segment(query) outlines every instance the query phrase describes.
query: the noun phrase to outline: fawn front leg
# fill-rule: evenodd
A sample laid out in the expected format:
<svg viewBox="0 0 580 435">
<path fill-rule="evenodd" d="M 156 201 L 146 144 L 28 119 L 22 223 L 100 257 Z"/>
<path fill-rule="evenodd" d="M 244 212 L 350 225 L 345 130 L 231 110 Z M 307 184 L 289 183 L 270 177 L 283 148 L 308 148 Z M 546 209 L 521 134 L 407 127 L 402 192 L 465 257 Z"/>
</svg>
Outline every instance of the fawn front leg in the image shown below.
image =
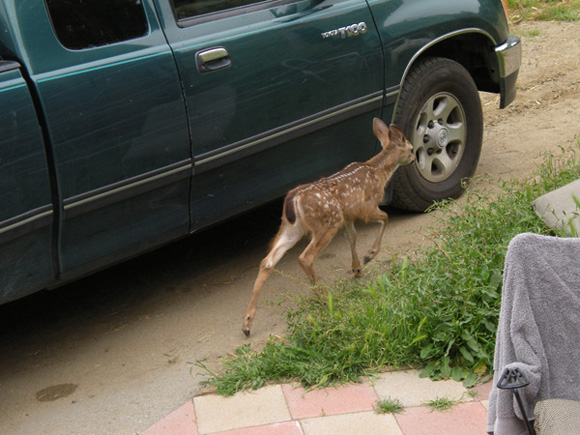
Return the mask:
<svg viewBox="0 0 580 435">
<path fill-rule="evenodd" d="M 373 213 L 368 219 L 369 221 L 380 222 L 380 226 L 378 234 L 376 239 L 371 249 L 364 258 L 364 264 L 366 264 L 375 258 L 379 251 L 380 251 L 382 239 L 384 232 L 386 226 L 388 222 L 388 217 L 387 213 L 377 208 Z"/>
<path fill-rule="evenodd" d="M 345 230 L 346 234 L 351 246 L 352 262 L 352 271 L 357 278 L 362 276 L 362 267 L 358 255 L 356 251 L 356 246 L 357 234 L 355 229 L 354 222 L 345 222 Z"/>
</svg>

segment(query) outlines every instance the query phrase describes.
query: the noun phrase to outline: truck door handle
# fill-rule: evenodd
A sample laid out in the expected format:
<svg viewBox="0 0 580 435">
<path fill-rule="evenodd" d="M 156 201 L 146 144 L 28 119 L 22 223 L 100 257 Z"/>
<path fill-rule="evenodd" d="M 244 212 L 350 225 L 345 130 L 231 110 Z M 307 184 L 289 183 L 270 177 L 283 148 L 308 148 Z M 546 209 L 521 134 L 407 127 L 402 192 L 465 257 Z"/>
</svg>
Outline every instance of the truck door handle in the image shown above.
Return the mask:
<svg viewBox="0 0 580 435">
<path fill-rule="evenodd" d="M 232 63 L 228 51 L 223 47 L 215 47 L 213 48 L 205 49 L 197 52 L 195 56 L 197 68 L 200 73 L 204 73 L 229 67 Z"/>
</svg>

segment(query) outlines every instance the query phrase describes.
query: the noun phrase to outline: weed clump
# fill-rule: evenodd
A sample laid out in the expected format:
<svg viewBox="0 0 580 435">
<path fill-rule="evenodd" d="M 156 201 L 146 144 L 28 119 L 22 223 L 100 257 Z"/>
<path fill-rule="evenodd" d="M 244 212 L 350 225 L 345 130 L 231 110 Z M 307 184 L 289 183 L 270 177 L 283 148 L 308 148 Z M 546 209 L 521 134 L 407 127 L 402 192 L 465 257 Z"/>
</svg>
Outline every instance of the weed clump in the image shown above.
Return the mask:
<svg viewBox="0 0 580 435">
<path fill-rule="evenodd" d="M 381 400 L 376 403 L 375 412 L 378 414 L 399 414 L 404 411 L 404 407 L 402 403 L 399 399 L 393 398 L 389 398 Z"/>
</svg>

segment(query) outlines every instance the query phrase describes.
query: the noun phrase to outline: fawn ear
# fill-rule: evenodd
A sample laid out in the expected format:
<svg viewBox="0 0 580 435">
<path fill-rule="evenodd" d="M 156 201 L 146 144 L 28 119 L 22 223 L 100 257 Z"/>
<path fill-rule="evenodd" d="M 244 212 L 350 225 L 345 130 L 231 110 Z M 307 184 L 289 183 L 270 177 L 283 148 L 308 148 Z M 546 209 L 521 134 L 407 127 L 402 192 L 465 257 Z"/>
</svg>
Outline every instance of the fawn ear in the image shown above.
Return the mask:
<svg viewBox="0 0 580 435">
<path fill-rule="evenodd" d="M 373 133 L 381 143 L 384 149 L 390 142 L 389 133 L 389 129 L 385 123 L 379 118 L 373 118 Z"/>
<path fill-rule="evenodd" d="M 396 144 L 400 144 L 405 142 L 404 134 L 400 128 L 395 125 L 391 125 L 391 127 L 389 131 L 389 135 L 390 141 Z"/>
</svg>

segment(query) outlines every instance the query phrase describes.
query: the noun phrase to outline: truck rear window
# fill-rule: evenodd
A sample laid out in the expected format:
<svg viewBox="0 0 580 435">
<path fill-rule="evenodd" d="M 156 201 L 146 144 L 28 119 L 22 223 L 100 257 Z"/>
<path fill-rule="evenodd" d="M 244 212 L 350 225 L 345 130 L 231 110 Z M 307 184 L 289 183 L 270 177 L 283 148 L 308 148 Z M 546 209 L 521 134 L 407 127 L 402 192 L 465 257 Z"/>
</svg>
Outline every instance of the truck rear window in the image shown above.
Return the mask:
<svg viewBox="0 0 580 435">
<path fill-rule="evenodd" d="M 144 36 L 148 33 L 148 25 L 141 0 L 45 0 L 52 22 L 54 30 L 61 44 L 67 48 L 77 50 L 107 45 Z"/>
</svg>

